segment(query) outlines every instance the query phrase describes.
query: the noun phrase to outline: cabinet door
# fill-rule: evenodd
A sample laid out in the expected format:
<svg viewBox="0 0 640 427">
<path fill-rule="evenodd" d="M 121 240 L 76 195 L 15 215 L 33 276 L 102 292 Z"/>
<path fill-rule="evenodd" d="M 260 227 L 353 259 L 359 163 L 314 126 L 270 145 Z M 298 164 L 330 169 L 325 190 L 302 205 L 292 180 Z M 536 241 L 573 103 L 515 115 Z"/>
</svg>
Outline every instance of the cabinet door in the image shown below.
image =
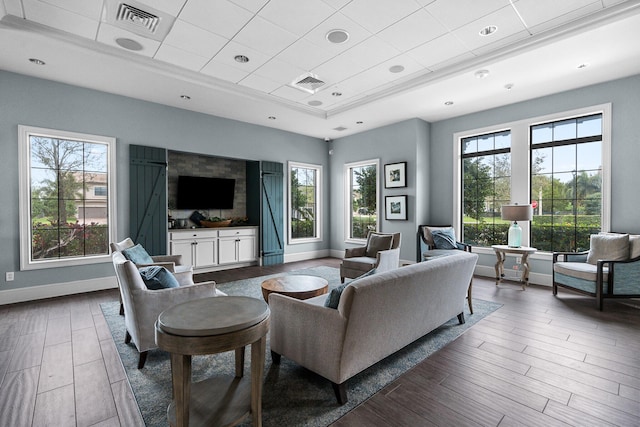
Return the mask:
<svg viewBox="0 0 640 427">
<path fill-rule="evenodd" d="M 216 247 L 216 239 L 199 239 L 195 241 L 195 267 L 205 267 L 215 265 L 217 264 Z"/>
<path fill-rule="evenodd" d="M 236 243 L 237 237 L 231 237 L 227 238 L 219 238 L 219 263 L 221 264 L 237 262 L 237 258 Z"/>
<path fill-rule="evenodd" d="M 257 259 L 256 248 L 256 238 L 253 236 L 242 236 L 237 240 L 238 260 L 240 262 L 254 261 Z"/>
<path fill-rule="evenodd" d="M 189 240 L 183 240 L 179 241 L 170 241 L 170 251 L 171 255 L 182 255 L 182 265 L 194 265 L 193 248 L 193 241 Z"/>
</svg>

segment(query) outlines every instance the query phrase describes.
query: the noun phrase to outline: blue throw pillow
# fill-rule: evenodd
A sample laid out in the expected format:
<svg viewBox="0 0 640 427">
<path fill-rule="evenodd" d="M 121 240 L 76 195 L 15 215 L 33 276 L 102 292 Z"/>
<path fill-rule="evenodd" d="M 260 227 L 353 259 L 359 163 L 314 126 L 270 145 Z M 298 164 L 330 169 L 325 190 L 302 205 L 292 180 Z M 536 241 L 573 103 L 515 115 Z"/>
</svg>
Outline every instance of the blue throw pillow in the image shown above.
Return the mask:
<svg viewBox="0 0 640 427">
<path fill-rule="evenodd" d="M 152 264 L 154 261 L 144 248 L 139 244 L 127 249 L 122 251 L 125 258 L 131 261 L 135 264 Z"/>
<path fill-rule="evenodd" d="M 174 275 L 165 268 L 160 266 L 150 266 L 141 268 L 140 267 L 139 271 L 146 286 L 149 290 L 155 290 L 179 287 L 179 284 Z"/>
<path fill-rule="evenodd" d="M 438 229 L 431 232 L 434 243 L 435 249 L 457 249 L 457 246 L 453 228 L 449 228 L 445 229 Z"/>
<path fill-rule="evenodd" d="M 339 304 L 340 298 L 346 286 L 355 282 L 359 279 L 372 275 L 376 273 L 376 269 L 374 268 L 348 283 L 343 284 L 331 290 L 331 291 L 325 301 L 324 306 L 330 308 L 337 309 Z"/>
</svg>

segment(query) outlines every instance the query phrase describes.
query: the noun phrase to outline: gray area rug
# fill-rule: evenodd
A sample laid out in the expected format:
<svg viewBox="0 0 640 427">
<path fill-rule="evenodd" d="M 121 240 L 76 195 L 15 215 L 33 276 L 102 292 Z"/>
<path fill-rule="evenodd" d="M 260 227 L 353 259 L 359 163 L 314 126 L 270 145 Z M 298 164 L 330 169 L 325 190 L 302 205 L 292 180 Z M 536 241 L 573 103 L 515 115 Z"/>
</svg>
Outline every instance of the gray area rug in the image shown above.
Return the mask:
<svg viewBox="0 0 640 427">
<path fill-rule="evenodd" d="M 338 405 L 330 382 L 283 357 L 280 365 L 272 365 L 268 343 L 266 356 L 263 395 L 263 426 L 327 426 L 352 409 L 421 361 L 456 338 L 475 323 L 501 306 L 501 304 L 473 299 L 474 314 L 465 313 L 466 323 L 460 326 L 456 317 L 434 331 L 347 381 L 348 403 L 342 406 Z M 103 311 L 145 422 L 148 427 L 167 426 L 166 409 L 172 398 L 171 373 L 169 354 L 160 350 L 153 350 L 149 352 L 145 367 L 141 370 L 137 370 L 138 352 L 132 344 L 124 344 L 125 329 L 123 317 L 118 314 L 119 303 L 101 303 Z M 229 295 L 235 295 L 262 298 L 260 284 L 266 278 L 292 274 L 306 274 L 320 276 L 328 279 L 330 288 L 340 285 L 339 270 L 331 267 L 316 267 L 302 270 L 220 284 L 217 288 Z M 234 352 L 193 357 L 193 382 L 199 381 L 214 375 L 234 375 Z M 250 372 L 250 346 L 247 346 L 245 376 Z M 251 425 L 248 420 L 243 425 Z"/>
</svg>

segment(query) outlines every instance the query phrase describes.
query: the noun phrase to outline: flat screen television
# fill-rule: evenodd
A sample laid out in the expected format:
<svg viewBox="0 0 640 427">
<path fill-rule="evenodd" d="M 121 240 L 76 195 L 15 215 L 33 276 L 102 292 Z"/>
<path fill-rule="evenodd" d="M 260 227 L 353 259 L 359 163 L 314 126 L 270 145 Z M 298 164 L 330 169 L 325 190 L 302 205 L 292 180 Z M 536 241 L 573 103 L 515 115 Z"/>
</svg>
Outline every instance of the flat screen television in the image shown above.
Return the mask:
<svg viewBox="0 0 640 427">
<path fill-rule="evenodd" d="M 235 179 L 223 178 L 216 178 L 189 176 L 178 176 L 177 198 L 176 209 L 233 209 L 234 196 L 235 190 Z"/>
</svg>

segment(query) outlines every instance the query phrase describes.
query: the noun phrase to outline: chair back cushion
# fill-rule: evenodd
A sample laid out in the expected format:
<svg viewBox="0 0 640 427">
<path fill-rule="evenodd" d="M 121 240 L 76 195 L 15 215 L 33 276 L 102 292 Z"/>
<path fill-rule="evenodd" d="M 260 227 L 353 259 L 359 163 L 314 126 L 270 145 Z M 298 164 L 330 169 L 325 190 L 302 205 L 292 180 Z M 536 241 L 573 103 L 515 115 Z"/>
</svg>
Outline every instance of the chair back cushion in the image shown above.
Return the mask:
<svg viewBox="0 0 640 427">
<path fill-rule="evenodd" d="M 629 234 L 592 234 L 590 240 L 590 249 L 587 258 L 587 263 L 595 265 L 599 259 L 614 261 L 623 261 L 629 259 Z"/>
<path fill-rule="evenodd" d="M 110 243 L 110 246 L 113 252 L 117 251 L 121 252 L 126 249 L 133 247 L 135 244 L 132 240 L 131 238 L 127 237 L 127 238 L 120 242 L 114 242 Z"/>
<path fill-rule="evenodd" d="M 371 233 L 370 232 L 365 253 L 365 257 L 376 257 L 377 252 L 391 249 L 393 242 L 393 235 L 386 235 Z"/>
<path fill-rule="evenodd" d="M 152 264 L 154 261 L 144 248 L 139 244 L 138 244 L 130 248 L 123 250 L 122 253 L 125 257 L 127 259 L 131 261 L 135 264 Z"/>
<path fill-rule="evenodd" d="M 454 231 L 452 227 L 449 228 L 432 230 L 431 233 L 433 240 L 435 249 L 447 249 L 449 250 L 458 249 L 457 246 Z"/>
</svg>

